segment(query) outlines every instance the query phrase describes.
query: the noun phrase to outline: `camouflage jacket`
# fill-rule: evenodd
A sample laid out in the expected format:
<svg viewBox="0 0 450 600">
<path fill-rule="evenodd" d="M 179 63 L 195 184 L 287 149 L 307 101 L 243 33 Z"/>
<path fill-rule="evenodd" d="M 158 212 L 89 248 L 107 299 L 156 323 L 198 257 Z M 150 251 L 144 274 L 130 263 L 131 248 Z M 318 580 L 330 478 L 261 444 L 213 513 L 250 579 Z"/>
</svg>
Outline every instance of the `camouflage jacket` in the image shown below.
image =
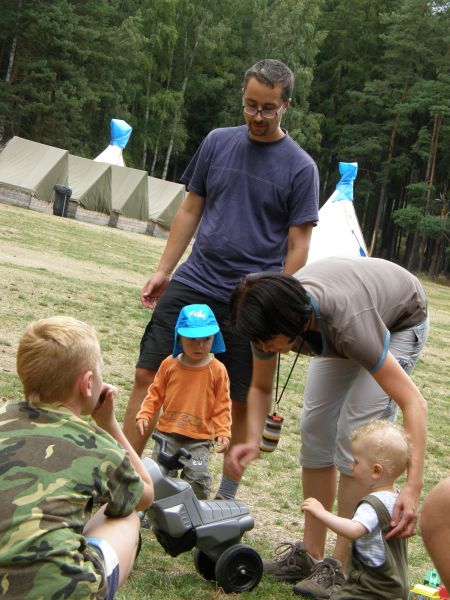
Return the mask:
<svg viewBox="0 0 450 600">
<path fill-rule="evenodd" d="M 131 513 L 142 494 L 143 483 L 131 464 L 126 453 L 114 439 L 95 425 L 77 417 L 67 409 L 48 405 L 35 408 L 25 402 L 6 404 L 0 410 L 0 597 L 13 600 L 41 600 L 102 598 L 105 592 L 103 564 L 83 537 L 83 528 L 90 516 L 94 499 L 107 504 L 106 515 L 111 516 L 125 516 Z"/>
</svg>

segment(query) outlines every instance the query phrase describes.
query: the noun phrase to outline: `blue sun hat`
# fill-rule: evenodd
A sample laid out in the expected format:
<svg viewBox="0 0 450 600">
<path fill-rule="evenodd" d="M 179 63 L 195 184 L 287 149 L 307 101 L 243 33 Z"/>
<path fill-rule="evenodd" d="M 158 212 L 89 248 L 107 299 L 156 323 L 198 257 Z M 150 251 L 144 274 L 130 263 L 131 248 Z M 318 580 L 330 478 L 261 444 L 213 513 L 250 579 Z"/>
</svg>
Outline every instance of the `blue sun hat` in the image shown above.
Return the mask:
<svg viewBox="0 0 450 600">
<path fill-rule="evenodd" d="M 208 337 L 214 334 L 214 340 L 210 351 L 215 354 L 225 352 L 225 344 L 218 324 L 214 314 L 210 307 L 205 304 L 193 304 L 185 306 L 181 310 L 175 328 L 175 338 L 173 350 L 173 358 L 183 352 L 182 347 L 178 340 L 179 335 L 190 338 L 197 338 Z"/>
</svg>

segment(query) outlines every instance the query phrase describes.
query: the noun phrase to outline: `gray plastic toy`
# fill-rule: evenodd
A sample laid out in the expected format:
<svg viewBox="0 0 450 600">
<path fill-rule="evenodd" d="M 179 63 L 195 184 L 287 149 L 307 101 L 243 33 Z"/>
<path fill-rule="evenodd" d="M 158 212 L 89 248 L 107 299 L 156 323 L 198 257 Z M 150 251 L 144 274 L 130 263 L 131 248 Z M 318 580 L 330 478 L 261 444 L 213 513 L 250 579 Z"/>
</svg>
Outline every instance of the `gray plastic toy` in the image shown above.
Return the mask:
<svg viewBox="0 0 450 600">
<path fill-rule="evenodd" d="M 167 553 L 174 557 L 194 548 L 194 562 L 196 570 L 206 580 L 215 581 L 227 593 L 238 593 L 252 590 L 260 582 L 263 572 L 263 564 L 260 556 L 253 548 L 240 542 L 243 533 L 253 528 L 254 521 L 247 506 L 241 501 L 233 500 L 198 500 L 189 484 L 182 480 L 169 477 L 166 472 L 183 468 L 180 457 L 190 458 L 190 454 L 184 449 L 180 449 L 173 455 L 166 454 L 166 438 L 156 433 L 152 436 L 160 445 L 158 460 L 163 468 L 151 459 L 143 459 L 144 464 L 152 479 L 154 487 L 154 502 L 147 512 L 147 516 L 157 539 Z"/>
</svg>

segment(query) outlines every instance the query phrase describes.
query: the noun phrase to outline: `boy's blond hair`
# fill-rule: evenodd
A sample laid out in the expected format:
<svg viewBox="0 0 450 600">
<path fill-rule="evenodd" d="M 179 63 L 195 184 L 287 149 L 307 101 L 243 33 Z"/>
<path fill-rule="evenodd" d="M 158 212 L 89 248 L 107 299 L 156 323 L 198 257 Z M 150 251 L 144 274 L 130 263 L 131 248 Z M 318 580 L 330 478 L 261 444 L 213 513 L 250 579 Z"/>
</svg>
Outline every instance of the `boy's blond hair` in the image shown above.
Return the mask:
<svg viewBox="0 0 450 600">
<path fill-rule="evenodd" d="M 67 400 L 71 392 L 77 376 L 86 371 L 94 370 L 101 359 L 100 348 L 95 329 L 83 322 L 73 318 L 64 316 L 55 316 L 38 320 L 29 325 L 20 339 L 16 359 L 17 371 L 22 383 L 26 400 L 31 404 L 46 403 L 60 403 Z"/>
<path fill-rule="evenodd" d="M 407 469 L 410 458 L 410 442 L 406 433 L 403 428 L 396 424 L 386 420 L 375 420 L 353 431 L 351 438 L 351 442 L 364 441 L 364 451 L 366 458 L 374 464 L 377 463 L 381 464 L 388 476 L 394 479 L 398 477 Z"/>
</svg>

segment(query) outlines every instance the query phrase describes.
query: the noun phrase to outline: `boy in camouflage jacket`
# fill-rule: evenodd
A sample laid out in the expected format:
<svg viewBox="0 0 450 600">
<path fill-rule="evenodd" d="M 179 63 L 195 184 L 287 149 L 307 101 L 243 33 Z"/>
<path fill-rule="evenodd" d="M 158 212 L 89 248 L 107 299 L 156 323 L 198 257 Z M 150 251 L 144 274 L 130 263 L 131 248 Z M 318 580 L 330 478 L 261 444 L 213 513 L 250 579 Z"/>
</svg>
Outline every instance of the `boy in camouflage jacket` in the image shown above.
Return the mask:
<svg viewBox="0 0 450 600">
<path fill-rule="evenodd" d="M 116 589 L 131 572 L 138 546 L 140 521 L 135 511 L 147 508 L 153 500 L 153 485 L 140 460 L 125 437 L 114 415 L 115 387 L 103 383 L 101 374 L 102 362 L 99 344 L 94 329 L 84 323 L 68 317 L 52 317 L 31 323 L 21 338 L 17 354 L 17 370 L 23 386 L 25 401 L 7 404 L 0 409 L 0 580 L 2 598 L 28 600 L 43 598 L 112 599 Z M 91 513 L 94 500 L 104 504 L 92 518 Z M 92 422 L 80 417 L 91 414 Z"/>
</svg>

